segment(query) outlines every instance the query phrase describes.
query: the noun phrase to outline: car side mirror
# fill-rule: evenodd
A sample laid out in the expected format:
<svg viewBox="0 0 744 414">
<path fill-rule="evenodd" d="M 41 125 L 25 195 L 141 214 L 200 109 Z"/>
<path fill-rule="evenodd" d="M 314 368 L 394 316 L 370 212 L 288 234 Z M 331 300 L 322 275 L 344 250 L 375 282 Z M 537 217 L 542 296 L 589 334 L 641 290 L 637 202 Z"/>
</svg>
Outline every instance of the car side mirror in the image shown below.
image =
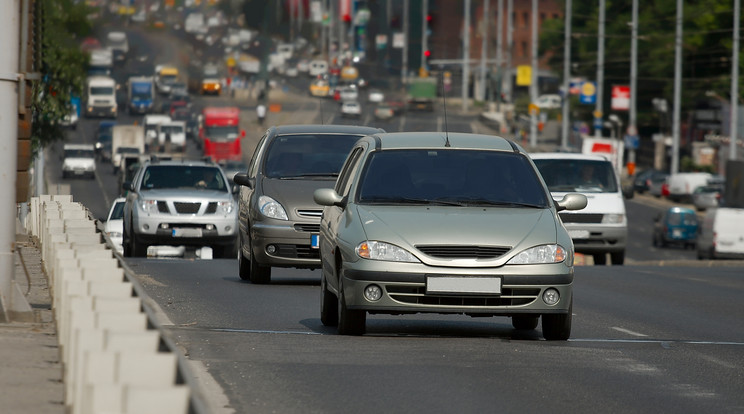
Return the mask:
<svg viewBox="0 0 744 414">
<path fill-rule="evenodd" d="M 344 207 L 344 198 L 337 194 L 335 190 L 328 188 L 322 188 L 316 190 L 313 194 L 313 198 L 316 203 L 323 206 L 335 206 Z"/>
<path fill-rule="evenodd" d="M 587 198 L 585 195 L 577 193 L 570 193 L 565 195 L 562 199 L 556 202 L 557 207 L 558 211 L 569 210 L 580 210 L 586 207 L 588 202 Z"/>
<path fill-rule="evenodd" d="M 233 182 L 238 185 L 245 186 L 252 189 L 254 186 L 253 182 L 249 177 L 247 173 L 236 173 L 233 178 Z"/>
</svg>

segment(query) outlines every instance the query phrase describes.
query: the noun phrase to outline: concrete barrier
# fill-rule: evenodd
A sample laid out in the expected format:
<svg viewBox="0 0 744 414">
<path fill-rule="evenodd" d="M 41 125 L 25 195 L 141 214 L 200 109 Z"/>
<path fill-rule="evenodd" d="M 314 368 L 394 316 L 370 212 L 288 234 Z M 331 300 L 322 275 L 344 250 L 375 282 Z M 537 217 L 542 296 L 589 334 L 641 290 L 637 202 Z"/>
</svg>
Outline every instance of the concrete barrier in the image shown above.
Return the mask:
<svg viewBox="0 0 744 414">
<path fill-rule="evenodd" d="M 193 391 L 195 382 L 182 355 L 175 353 L 176 346 L 164 336 L 142 298 L 147 297 L 118 254 L 113 252 L 105 242 L 107 238 L 83 206 L 67 195 L 33 197 L 26 218 L 27 230 L 39 241 L 43 267 L 48 275 L 64 372 L 66 412 L 78 414 L 100 413 L 153 413 L 202 414 L 206 406 Z"/>
</svg>

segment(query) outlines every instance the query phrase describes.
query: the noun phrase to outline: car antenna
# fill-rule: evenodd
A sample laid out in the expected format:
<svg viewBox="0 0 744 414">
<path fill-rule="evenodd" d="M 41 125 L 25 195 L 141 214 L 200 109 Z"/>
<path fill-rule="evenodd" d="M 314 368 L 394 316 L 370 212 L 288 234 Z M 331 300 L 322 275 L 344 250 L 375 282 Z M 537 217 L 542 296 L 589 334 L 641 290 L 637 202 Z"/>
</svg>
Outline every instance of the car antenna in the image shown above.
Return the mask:
<svg viewBox="0 0 744 414">
<path fill-rule="evenodd" d="M 443 104 L 445 123 L 445 147 L 449 147 L 451 146 L 449 141 L 448 134 L 447 112 L 446 107 L 446 92 L 444 87 L 443 78 L 443 74 L 440 78 L 440 83 L 442 87 Z"/>
</svg>

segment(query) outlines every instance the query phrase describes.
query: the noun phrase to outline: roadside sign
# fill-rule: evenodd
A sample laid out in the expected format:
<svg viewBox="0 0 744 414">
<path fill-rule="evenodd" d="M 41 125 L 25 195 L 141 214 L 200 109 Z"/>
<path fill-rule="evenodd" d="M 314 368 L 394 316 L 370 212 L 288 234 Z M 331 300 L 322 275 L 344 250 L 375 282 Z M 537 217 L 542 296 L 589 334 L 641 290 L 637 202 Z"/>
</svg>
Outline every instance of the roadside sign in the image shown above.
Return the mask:
<svg viewBox="0 0 744 414">
<path fill-rule="evenodd" d="M 539 107 L 535 104 L 534 103 L 530 103 L 528 107 L 529 113 L 531 115 L 538 115 L 540 112 Z"/>
<path fill-rule="evenodd" d="M 594 82 L 586 81 L 581 85 L 580 103 L 585 104 L 594 104 L 596 101 L 596 85 Z"/>
<path fill-rule="evenodd" d="M 628 86 L 616 85 L 612 87 L 611 102 L 611 110 L 629 110 L 630 104 L 630 87 Z"/>
<path fill-rule="evenodd" d="M 516 82 L 518 86 L 530 86 L 532 82 L 532 67 L 528 65 L 519 65 L 517 68 L 517 77 Z"/>
</svg>

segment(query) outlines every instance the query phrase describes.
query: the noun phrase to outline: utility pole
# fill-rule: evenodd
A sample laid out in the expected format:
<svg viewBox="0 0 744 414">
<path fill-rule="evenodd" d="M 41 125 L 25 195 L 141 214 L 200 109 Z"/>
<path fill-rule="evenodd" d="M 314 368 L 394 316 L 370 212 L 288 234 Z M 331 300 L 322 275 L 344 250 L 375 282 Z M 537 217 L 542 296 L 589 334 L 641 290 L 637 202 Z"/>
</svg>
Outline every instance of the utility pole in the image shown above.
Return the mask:
<svg viewBox="0 0 744 414">
<path fill-rule="evenodd" d="M 729 160 L 737 160 L 738 123 L 738 92 L 739 68 L 740 18 L 740 0 L 734 0 L 734 22 L 733 39 L 731 93 L 730 104 L 731 112 Z"/>
<path fill-rule="evenodd" d="M 404 0 L 403 13 L 403 28 L 404 42 L 402 52 L 402 70 L 401 77 L 403 84 L 407 84 L 408 60 L 408 52 L 409 36 L 408 32 L 409 22 L 409 0 Z"/>
<path fill-rule="evenodd" d="M 537 25 L 538 21 L 537 17 L 538 9 L 538 0 L 532 0 L 532 11 L 531 40 L 532 45 L 531 50 L 532 76 L 530 87 L 530 100 L 533 105 L 537 101 L 538 95 L 538 81 L 539 77 L 538 70 L 538 52 Z M 537 114 L 530 110 L 530 144 L 533 148 L 537 146 Z"/>
<path fill-rule="evenodd" d="M 503 0 L 498 0 L 497 5 L 497 14 L 498 18 L 497 23 L 497 39 L 496 62 L 496 77 L 498 81 L 495 93 L 496 93 L 497 111 L 501 111 L 501 98 L 500 94 L 502 90 L 503 68 L 503 4 Z M 493 99 L 493 93 L 492 95 L 492 101 Z"/>
<path fill-rule="evenodd" d="M 631 62 L 630 85 L 630 100 L 629 117 L 627 135 L 633 137 L 638 135 L 636 119 L 637 91 L 637 74 L 638 70 L 637 59 L 638 37 L 638 0 L 633 0 L 632 4 L 631 45 Z M 629 168 L 634 169 L 636 155 L 635 148 L 630 147 L 628 154 L 628 162 Z"/>
<path fill-rule="evenodd" d="M 598 43 L 597 70 L 597 79 L 596 98 L 594 118 L 594 129 L 596 138 L 601 138 L 602 134 L 603 116 L 604 64 L 604 49 L 606 16 L 606 0 L 599 0 Z"/>
<path fill-rule="evenodd" d="M 675 47 L 675 65 L 674 92 L 672 138 L 672 156 L 670 173 L 673 174 L 677 173 L 679 169 L 679 154 L 680 132 L 681 110 L 681 88 L 682 66 L 682 36 L 683 14 L 683 0 L 677 0 Z"/>
<path fill-rule="evenodd" d="M 513 0 L 507 0 L 507 40 L 507 59 L 506 66 L 507 82 L 506 99 L 510 104 L 512 101 L 512 68 L 513 46 Z"/>
<path fill-rule="evenodd" d="M 564 94 L 562 104 L 561 144 L 561 149 L 566 150 L 568 147 L 568 138 L 570 121 L 569 117 L 570 113 L 569 87 L 570 77 L 571 47 L 572 0 L 566 0 L 566 4 L 564 30 L 564 73 L 563 86 Z"/>
<path fill-rule="evenodd" d="M 490 16 L 489 15 L 489 6 L 490 0 L 483 0 L 483 29 L 481 47 L 480 76 L 480 97 L 484 102 L 486 99 L 486 71 L 487 49 Z"/>
<path fill-rule="evenodd" d="M 0 48 L 0 115 L 0 174 L 0 189 L 4 195 L 0 201 L 0 321 L 6 321 L 10 319 L 8 311 L 12 310 L 12 304 L 13 288 L 12 277 L 14 273 L 14 257 L 16 206 L 16 191 L 18 144 L 18 112 L 19 66 L 20 0 L 13 0 L 8 3 L 0 20 L 0 37 L 6 46 Z M 21 17 L 28 20 L 28 14 Z"/>
<path fill-rule="evenodd" d="M 462 113 L 466 112 L 468 108 L 468 91 L 470 71 L 470 35 L 469 31 L 471 20 L 470 12 L 471 4 L 471 0 L 465 0 L 464 5 L 464 16 L 462 32 L 463 40 L 464 44 L 463 49 L 463 64 L 462 93 Z"/>
<path fill-rule="evenodd" d="M 421 66 L 424 70 L 428 70 L 428 66 L 426 62 L 427 61 L 426 52 L 428 48 L 428 44 L 427 42 L 428 38 L 427 34 L 428 28 L 428 22 L 427 18 L 428 12 L 428 0 L 422 0 L 422 26 L 421 61 Z"/>
</svg>

